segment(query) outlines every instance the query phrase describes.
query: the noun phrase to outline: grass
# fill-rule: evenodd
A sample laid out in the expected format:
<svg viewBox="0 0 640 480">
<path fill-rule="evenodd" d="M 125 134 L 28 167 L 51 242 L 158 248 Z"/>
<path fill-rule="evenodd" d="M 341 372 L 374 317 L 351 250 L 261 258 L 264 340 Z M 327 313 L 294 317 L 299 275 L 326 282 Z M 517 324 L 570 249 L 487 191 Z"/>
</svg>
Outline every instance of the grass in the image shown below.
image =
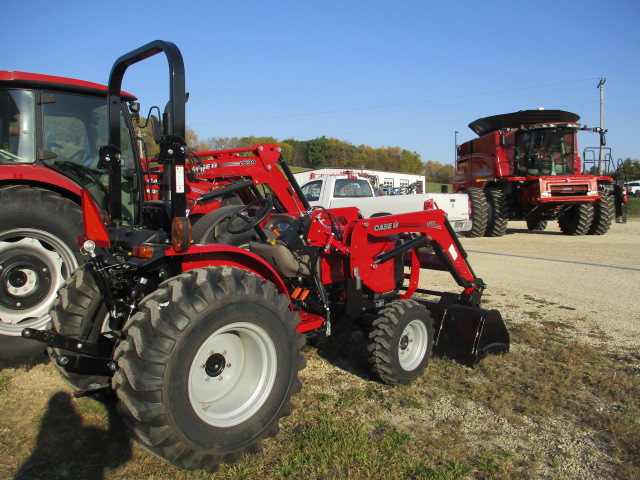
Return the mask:
<svg viewBox="0 0 640 480">
<path fill-rule="evenodd" d="M 27 460 L 16 479 L 56 480 L 89 478 L 158 480 L 305 479 L 409 479 L 445 480 L 458 479 L 515 479 L 536 478 L 535 472 L 544 472 L 551 478 L 572 478 L 567 469 L 577 462 L 599 463 L 590 456 L 602 448 L 613 461 L 609 469 L 600 471 L 600 475 L 624 480 L 640 478 L 640 357 L 598 351 L 571 338 L 572 326 L 561 322 L 547 321 L 529 325 L 510 325 L 513 349 L 507 356 L 489 357 L 472 370 L 445 358 L 433 358 L 423 377 L 410 386 L 390 387 L 371 380 L 358 358 L 346 358 L 340 366 L 330 365 L 314 348 L 305 352 L 310 365 L 303 372 L 304 391 L 294 398 L 295 412 L 283 420 L 281 434 L 265 442 L 263 454 L 245 456 L 236 464 L 222 466 L 216 475 L 180 471 L 141 451 L 129 438 L 110 405 L 85 398 L 74 400 L 60 392 L 52 396 L 45 412 L 31 412 L 31 430 L 0 423 L 0 458 L 21 458 Z M 567 430 L 567 438 L 589 438 L 596 448 L 582 457 L 571 449 L 553 446 L 562 441 L 553 437 L 552 442 L 530 441 L 544 428 L 560 436 Z M 26 405 L 26 399 L 16 398 L 16 377 L 0 371 L 0 404 Z M 509 432 L 522 436 L 522 440 L 512 443 Z M 0 459 L 0 478 L 9 471 Z"/>
<path fill-rule="evenodd" d="M 627 213 L 628 217 L 630 217 L 635 218 L 640 217 L 640 197 L 633 197 L 628 199 L 630 200 L 627 203 Z"/>
</svg>

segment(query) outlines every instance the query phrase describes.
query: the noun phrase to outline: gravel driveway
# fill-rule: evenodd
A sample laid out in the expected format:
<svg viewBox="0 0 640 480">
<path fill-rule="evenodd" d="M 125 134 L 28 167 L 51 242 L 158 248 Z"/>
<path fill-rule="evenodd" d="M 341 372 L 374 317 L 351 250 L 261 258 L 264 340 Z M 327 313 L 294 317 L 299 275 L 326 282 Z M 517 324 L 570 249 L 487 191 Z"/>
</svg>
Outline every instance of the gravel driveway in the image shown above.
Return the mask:
<svg viewBox="0 0 640 480">
<path fill-rule="evenodd" d="M 640 345 L 640 220 L 634 219 L 625 224 L 613 224 L 609 232 L 601 236 L 564 236 L 552 221 L 544 232 L 529 232 L 524 222 L 510 222 L 506 235 L 498 238 L 460 238 L 468 254 L 470 263 L 478 276 L 488 285 L 484 297 L 491 308 L 499 309 L 504 316 L 516 320 L 523 317 L 522 308 L 527 302 L 537 306 L 545 302 L 562 307 L 547 310 L 553 317 L 548 317 L 543 309 L 538 318 L 546 320 L 568 322 L 589 339 L 598 331 L 608 338 L 598 338 L 614 348 L 637 349 Z M 449 274 L 436 273 L 437 286 L 450 291 L 459 291 L 459 287 L 452 286 Z M 423 286 L 430 288 L 434 286 L 430 276 Z"/>
</svg>

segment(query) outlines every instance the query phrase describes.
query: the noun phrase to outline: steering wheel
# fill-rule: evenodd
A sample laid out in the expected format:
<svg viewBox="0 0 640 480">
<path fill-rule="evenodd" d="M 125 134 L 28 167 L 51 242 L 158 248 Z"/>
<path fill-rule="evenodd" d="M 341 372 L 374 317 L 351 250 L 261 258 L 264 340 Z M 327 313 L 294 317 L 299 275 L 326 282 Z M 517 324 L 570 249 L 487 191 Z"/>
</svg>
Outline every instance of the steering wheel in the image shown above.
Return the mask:
<svg viewBox="0 0 640 480">
<path fill-rule="evenodd" d="M 248 204 L 243 209 L 239 210 L 229 217 L 226 227 L 227 232 L 232 235 L 244 233 L 258 226 L 269 214 L 273 209 L 273 201 L 269 198 L 260 198 Z M 233 227 L 233 223 L 236 218 L 242 219 L 243 224 L 239 227 Z M 251 217 L 247 216 L 246 213 L 257 207 L 261 208 Z"/>
</svg>

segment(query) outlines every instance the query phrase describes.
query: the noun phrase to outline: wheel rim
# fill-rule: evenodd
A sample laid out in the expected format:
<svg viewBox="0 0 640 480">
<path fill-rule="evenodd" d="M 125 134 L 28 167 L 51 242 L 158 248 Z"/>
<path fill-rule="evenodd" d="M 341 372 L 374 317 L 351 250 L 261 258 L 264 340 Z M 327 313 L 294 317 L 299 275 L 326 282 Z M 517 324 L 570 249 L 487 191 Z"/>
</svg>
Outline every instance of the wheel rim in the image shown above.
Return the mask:
<svg viewBox="0 0 640 480">
<path fill-rule="evenodd" d="M 48 311 L 58 289 L 78 265 L 76 258 L 68 245 L 51 233 L 35 229 L 14 229 L 0 233 L 0 335 L 20 336 L 23 328 L 41 328 L 49 322 L 50 318 Z"/>
<path fill-rule="evenodd" d="M 274 344 L 267 332 L 255 324 L 239 322 L 230 324 L 218 330 L 205 340 L 194 357 L 189 374 L 189 400 L 196 414 L 206 423 L 215 427 L 231 427 L 245 421 L 257 412 L 267 399 L 274 385 L 277 368 L 277 356 Z"/>
<path fill-rule="evenodd" d="M 402 368 L 407 371 L 411 371 L 418 367 L 424 358 L 427 350 L 428 342 L 428 335 L 427 328 L 423 321 L 417 319 L 410 322 L 405 328 L 402 333 L 398 347 L 398 351 L 399 361 Z"/>
</svg>

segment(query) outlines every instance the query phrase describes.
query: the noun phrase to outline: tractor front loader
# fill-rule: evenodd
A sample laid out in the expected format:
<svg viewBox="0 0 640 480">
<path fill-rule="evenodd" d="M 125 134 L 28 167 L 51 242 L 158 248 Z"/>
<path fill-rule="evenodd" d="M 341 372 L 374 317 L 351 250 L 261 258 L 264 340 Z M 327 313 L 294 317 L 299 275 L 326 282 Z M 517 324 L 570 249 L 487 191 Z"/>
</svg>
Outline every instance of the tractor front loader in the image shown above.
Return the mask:
<svg viewBox="0 0 640 480">
<path fill-rule="evenodd" d="M 434 349 L 472 365 L 489 353 L 507 352 L 510 339 L 499 312 L 479 308 L 484 284 L 471 270 L 464 251 L 441 209 L 364 220 L 356 207 L 338 209 L 310 208 L 287 165 L 278 159 L 278 146 L 265 144 L 252 149 L 204 153 L 202 166 L 218 189 L 201 197 L 200 202 L 234 200 L 211 218 L 198 243 L 192 243 L 185 198 L 185 87 L 182 57 L 176 45 L 157 40 L 116 60 L 109 81 L 109 144 L 101 150 L 101 162 L 111 170 L 109 222 L 87 192 L 83 193 L 84 236 L 81 250 L 91 258 L 65 283 L 51 309 L 52 325 L 48 330 L 24 329 L 23 336 L 47 343 L 54 365 L 82 396 L 112 389 L 131 434 L 148 450 L 181 469 L 214 471 L 221 461 L 232 462 L 245 452 L 258 451 L 261 440 L 277 433 L 279 419 L 291 412 L 291 397 L 300 390 L 299 372 L 306 364 L 300 352 L 307 334 L 329 335 L 335 325 L 358 325 L 367 330 L 368 352 L 374 375 L 388 384 L 407 384 L 422 374 Z M 119 94 L 126 68 L 162 51 L 168 58 L 172 94 L 159 157 L 170 192 L 167 199 L 141 202 L 140 225 L 122 225 L 120 199 Z M 450 271 L 461 289 L 461 293 L 437 293 L 420 287 L 420 275 L 429 269 Z M 429 302 L 422 294 L 440 297 Z"/>
</svg>

